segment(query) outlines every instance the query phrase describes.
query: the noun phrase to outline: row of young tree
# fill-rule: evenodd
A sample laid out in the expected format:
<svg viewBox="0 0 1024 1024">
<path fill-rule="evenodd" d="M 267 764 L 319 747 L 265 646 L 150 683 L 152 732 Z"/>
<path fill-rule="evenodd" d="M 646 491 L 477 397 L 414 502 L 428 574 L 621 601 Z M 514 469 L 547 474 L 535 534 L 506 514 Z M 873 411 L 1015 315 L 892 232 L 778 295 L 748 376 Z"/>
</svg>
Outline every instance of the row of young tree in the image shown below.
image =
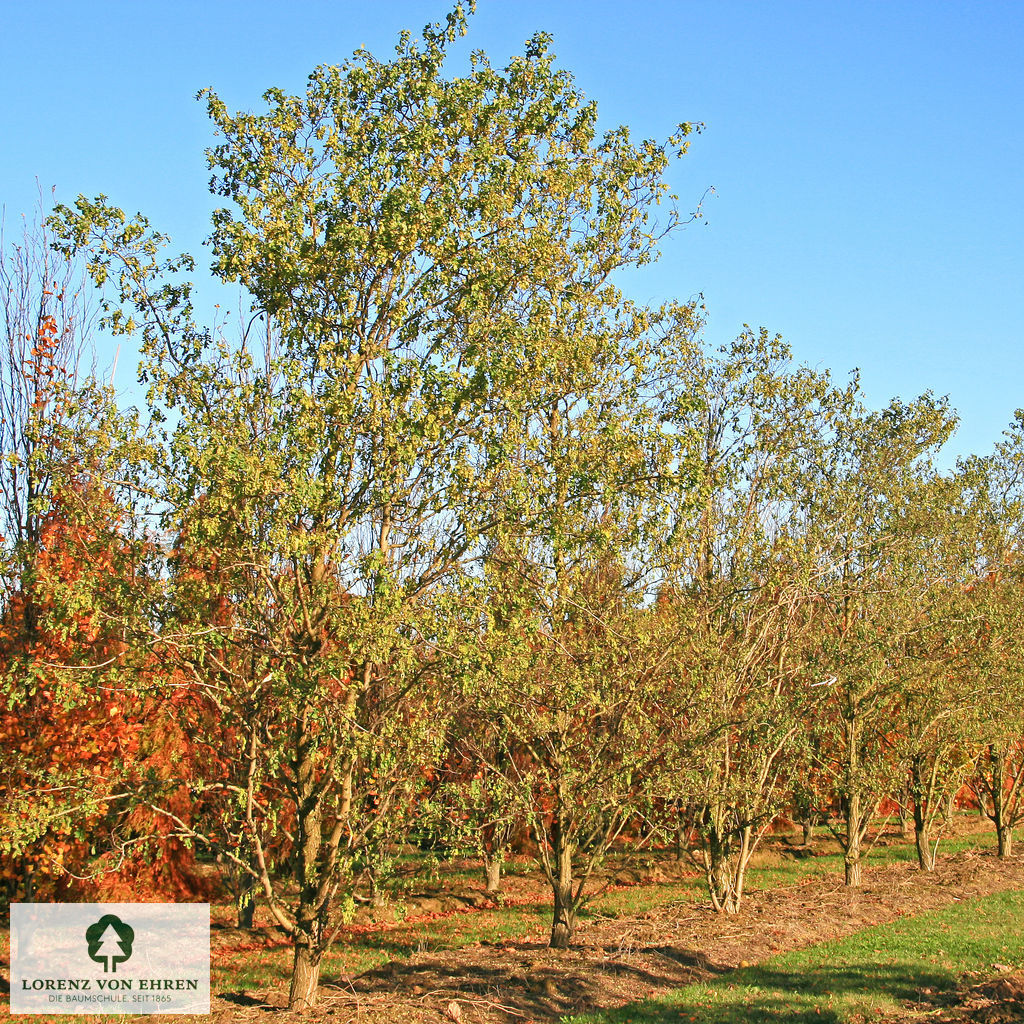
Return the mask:
<svg viewBox="0 0 1024 1024">
<path fill-rule="evenodd" d="M 302 97 L 269 90 L 266 113 L 231 113 L 213 92 L 202 93 L 221 142 L 209 152 L 213 191 L 229 204 L 213 215 L 214 276 L 251 297 L 253 314 L 235 342 L 195 321 L 188 256 L 165 257 L 166 238 L 99 198 L 56 208 L 38 240 L 6 249 L 1 493 L 5 515 L 0 845 L 10 894 L 29 896 L 40 872 L 88 890 L 118 871 L 136 885 L 182 885 L 191 850 L 216 853 L 232 865 L 241 904 L 260 898 L 295 944 L 291 1007 L 314 1003 L 322 955 L 368 883 L 379 894 L 402 844 L 478 852 L 493 888 L 512 844 L 528 834 L 553 893 L 552 947 L 569 945 L 592 872 L 622 835 L 693 839 L 716 909 L 736 911 L 753 849 L 779 816 L 829 823 L 844 850 L 847 884 L 858 885 L 868 829 L 882 798 L 896 798 L 914 817 L 921 867 L 931 869 L 948 801 L 972 785 L 995 822 L 1001 855 L 1024 812 L 1024 697 L 1019 684 L 1023 415 L 992 454 L 940 473 L 932 461 L 956 422 L 945 402 L 928 395 L 870 410 L 857 385 L 796 364 L 780 339 L 750 329 L 721 351 L 706 345 L 696 302 L 644 307 L 621 295 L 615 274 L 653 261 L 660 238 L 684 224 L 664 179 L 694 128 L 684 124 L 664 142 L 634 141 L 625 127 L 598 134 L 596 113 L 537 36 L 502 70 L 477 51 L 466 76 L 445 78 L 443 64 L 466 19 L 457 6 L 444 24 L 401 36 L 392 61 L 359 50 L 345 66 L 317 68 Z M 85 319 L 74 281 L 80 265 L 99 294 L 101 326 L 138 344 L 145 405 L 126 411 L 76 360 Z"/>
</svg>

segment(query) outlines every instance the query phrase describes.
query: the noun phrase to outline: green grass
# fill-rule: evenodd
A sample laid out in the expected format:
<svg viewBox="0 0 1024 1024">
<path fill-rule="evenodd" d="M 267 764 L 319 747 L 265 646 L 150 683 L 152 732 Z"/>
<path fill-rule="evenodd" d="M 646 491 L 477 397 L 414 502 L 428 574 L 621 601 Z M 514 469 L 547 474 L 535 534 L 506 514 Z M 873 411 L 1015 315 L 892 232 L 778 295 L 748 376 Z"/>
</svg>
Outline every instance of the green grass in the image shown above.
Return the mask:
<svg viewBox="0 0 1024 1024">
<path fill-rule="evenodd" d="M 628 1005 L 617 1010 L 564 1019 L 582 1024 L 659 1024 L 696 1021 L 706 1024 L 766 1024 L 785 1020 L 797 1024 L 846 1024 L 899 1010 L 904 1000 L 940 1001 L 951 994 L 964 973 L 994 974 L 996 964 L 1024 968 L 1024 949 L 1018 935 L 1024 911 L 1024 892 L 1016 891 L 957 903 L 950 907 L 863 930 L 851 936 L 771 958 L 760 965 L 729 972 L 709 983 L 687 986 L 666 997 Z"/>
</svg>

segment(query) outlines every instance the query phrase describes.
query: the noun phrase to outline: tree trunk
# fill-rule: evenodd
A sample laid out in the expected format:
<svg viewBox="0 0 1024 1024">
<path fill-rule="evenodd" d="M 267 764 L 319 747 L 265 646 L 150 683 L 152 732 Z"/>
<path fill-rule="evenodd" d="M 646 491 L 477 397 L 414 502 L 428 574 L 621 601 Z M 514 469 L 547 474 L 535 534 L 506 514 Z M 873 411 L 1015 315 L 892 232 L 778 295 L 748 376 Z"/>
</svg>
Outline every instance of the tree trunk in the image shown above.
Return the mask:
<svg viewBox="0 0 1024 1024">
<path fill-rule="evenodd" d="M 741 830 L 739 852 L 737 856 L 735 867 L 732 873 L 732 909 L 727 909 L 727 913 L 738 913 L 740 908 L 745 885 L 746 874 L 754 848 L 752 840 L 752 828 L 748 826 Z"/>
<path fill-rule="evenodd" d="M 322 825 L 322 803 L 316 787 L 315 767 L 315 748 L 309 725 L 308 708 L 303 708 L 296 720 L 294 741 L 296 756 L 293 763 L 297 784 L 297 841 L 292 860 L 293 877 L 298 884 L 298 899 L 295 914 L 296 930 L 294 937 L 295 948 L 288 1009 L 302 1011 L 315 1006 L 321 961 L 325 947 L 324 938 L 327 910 L 320 896 L 318 882 L 321 868 L 320 857 L 323 842 Z"/>
<path fill-rule="evenodd" d="M 926 871 L 933 871 L 935 867 L 935 854 L 930 835 L 923 801 L 918 792 L 914 799 L 913 812 L 915 831 L 915 840 L 920 869 Z"/>
<path fill-rule="evenodd" d="M 565 949 L 569 947 L 576 925 L 576 909 L 573 888 L 572 865 L 572 844 L 564 838 L 560 820 L 556 817 L 552 825 L 552 853 L 556 875 L 552 881 L 554 900 L 554 910 L 549 947 L 557 949 Z"/>
<path fill-rule="evenodd" d="M 569 891 L 560 886 L 556 886 L 554 894 L 554 910 L 552 928 L 549 943 L 549 948 L 565 949 L 569 947 L 576 925 L 576 915 L 572 900 L 571 885 Z"/>
<path fill-rule="evenodd" d="M 684 816 L 678 800 L 675 805 L 674 851 L 676 861 L 684 861 L 687 845 L 685 841 L 684 831 L 688 823 Z"/>
<path fill-rule="evenodd" d="M 927 770 L 922 757 L 916 754 L 911 763 L 911 784 L 906 796 L 908 802 L 912 801 L 913 818 L 916 848 L 920 869 L 929 872 L 934 870 L 936 861 L 935 848 L 932 842 L 929 826 L 929 812 L 933 803 L 928 797 Z"/>
<path fill-rule="evenodd" d="M 803 842 L 803 846 L 808 847 L 812 845 L 814 837 L 814 820 L 810 817 L 805 817 L 802 822 Z"/>
<path fill-rule="evenodd" d="M 739 911 L 746 868 L 749 857 L 749 829 L 742 830 L 740 836 L 740 849 L 737 854 L 733 848 L 734 834 L 724 834 L 713 826 L 708 832 L 705 854 L 706 877 L 713 905 L 717 912 L 731 915 Z"/>
<path fill-rule="evenodd" d="M 251 893 L 242 896 L 238 906 L 238 927 L 241 929 L 252 929 L 254 922 L 254 915 L 256 904 L 255 897 Z"/>
<path fill-rule="evenodd" d="M 859 770 L 858 723 L 855 713 L 847 718 L 845 725 L 846 756 L 844 793 L 840 796 L 845 819 L 846 833 L 841 841 L 844 851 L 844 882 L 847 887 L 859 887 L 861 883 L 861 841 L 865 831 L 865 810 L 862 804 L 862 793 L 856 778 Z"/>
<path fill-rule="evenodd" d="M 315 1007 L 318 987 L 321 961 L 320 956 L 314 956 L 307 941 L 298 940 L 296 944 L 289 996 L 289 1011 L 304 1011 Z"/>
<path fill-rule="evenodd" d="M 855 853 L 848 850 L 844 860 L 844 881 L 846 886 L 851 887 L 858 887 L 861 885 L 862 871 L 862 866 L 858 848 Z"/>
<path fill-rule="evenodd" d="M 717 912 L 730 914 L 735 912 L 732 890 L 731 868 L 729 843 L 713 830 L 708 835 L 707 880 L 713 905 Z"/>
<path fill-rule="evenodd" d="M 500 859 L 485 857 L 485 864 L 486 890 L 487 894 L 496 894 L 500 889 L 501 885 L 502 865 Z"/>
<path fill-rule="evenodd" d="M 997 823 L 997 849 L 999 858 L 1007 858 L 1011 856 L 1013 839 L 1012 830 L 1009 826 L 1001 823 Z"/>
<path fill-rule="evenodd" d="M 910 832 L 912 815 L 916 824 L 916 803 L 913 812 L 913 816 L 909 811 L 905 797 L 899 804 L 897 813 L 899 824 L 900 835 L 904 837 L 908 836 Z"/>
<path fill-rule="evenodd" d="M 990 751 L 990 760 L 994 765 L 991 794 L 992 800 L 992 812 L 991 817 L 996 828 L 998 857 L 1005 858 L 1010 857 L 1012 850 L 1012 830 L 1007 820 L 1002 775 L 1000 770 L 1001 766 L 1001 756 L 998 761 Z"/>
<path fill-rule="evenodd" d="M 850 794 L 846 802 L 846 838 L 844 856 L 844 882 L 847 887 L 859 887 L 861 883 L 861 843 L 863 816 L 860 794 L 855 792 Z"/>
</svg>

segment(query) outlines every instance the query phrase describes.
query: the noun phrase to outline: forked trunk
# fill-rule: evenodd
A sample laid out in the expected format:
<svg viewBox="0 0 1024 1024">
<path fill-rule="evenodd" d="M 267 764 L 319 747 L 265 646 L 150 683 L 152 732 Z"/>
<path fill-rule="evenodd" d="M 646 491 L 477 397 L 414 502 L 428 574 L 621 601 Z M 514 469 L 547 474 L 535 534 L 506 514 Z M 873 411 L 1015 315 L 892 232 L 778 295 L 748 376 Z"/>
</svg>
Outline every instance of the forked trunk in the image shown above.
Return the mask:
<svg viewBox="0 0 1024 1024">
<path fill-rule="evenodd" d="M 717 829 L 712 828 L 709 832 L 705 853 L 706 876 L 713 905 L 718 913 L 737 914 L 741 904 L 746 872 L 753 849 L 751 830 L 748 826 L 739 831 L 739 850 L 734 850 L 735 833 L 722 835 Z"/>
<path fill-rule="evenodd" d="M 810 818 L 804 818 L 802 823 L 803 841 L 803 846 L 808 847 L 812 845 L 814 837 L 814 821 Z"/>
<path fill-rule="evenodd" d="M 732 866 L 728 838 L 724 839 L 712 831 L 708 839 L 706 870 L 706 876 L 710 894 L 714 908 L 719 913 L 731 914 L 736 912 L 738 908 L 733 891 Z"/>
<path fill-rule="evenodd" d="M 935 847 L 932 841 L 924 809 L 920 800 L 915 799 L 914 809 L 915 840 L 920 869 L 927 871 L 933 871 L 936 863 Z"/>
<path fill-rule="evenodd" d="M 911 789 L 908 795 L 912 800 L 916 849 L 920 868 L 929 872 L 934 870 L 936 862 L 936 850 L 932 838 L 929 820 L 931 803 L 927 796 L 929 789 L 927 782 L 926 770 L 922 759 L 918 756 L 913 759 L 911 767 Z"/>
<path fill-rule="evenodd" d="M 897 811 L 900 835 L 904 837 L 908 836 L 910 832 L 912 815 L 908 813 L 908 809 L 905 803 L 901 802 Z M 913 817 L 916 824 L 916 807 L 915 805 Z"/>
</svg>

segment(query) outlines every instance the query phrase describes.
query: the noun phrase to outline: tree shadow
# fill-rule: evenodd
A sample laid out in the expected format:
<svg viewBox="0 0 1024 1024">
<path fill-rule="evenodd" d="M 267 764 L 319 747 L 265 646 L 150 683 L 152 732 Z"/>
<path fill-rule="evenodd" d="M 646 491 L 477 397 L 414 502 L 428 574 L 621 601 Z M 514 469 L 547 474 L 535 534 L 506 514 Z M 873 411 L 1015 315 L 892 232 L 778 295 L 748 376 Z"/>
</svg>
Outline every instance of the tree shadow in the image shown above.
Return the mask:
<svg viewBox="0 0 1024 1024">
<path fill-rule="evenodd" d="M 850 1016 L 848 1003 L 841 1007 L 830 1005 L 833 998 L 856 996 L 938 1007 L 956 1003 L 956 977 L 953 972 L 910 962 L 883 965 L 863 964 L 827 966 L 790 971 L 755 966 L 731 971 L 710 986 L 707 995 L 683 1000 L 634 1003 L 606 1013 L 608 1022 L 630 1021 L 636 1024 L 674 1024 L 692 1017 L 704 1024 L 731 1024 L 739 1019 L 752 1024 L 772 1024 L 783 1021 L 803 1024 L 839 1024 Z"/>
<path fill-rule="evenodd" d="M 620 955 L 616 947 L 572 947 L 565 956 L 554 954 L 543 943 L 516 943 L 505 946 L 440 952 L 435 956 L 408 961 L 393 961 L 349 979 L 324 976 L 324 984 L 346 989 L 354 996 L 414 995 L 424 991 L 444 994 L 444 998 L 487 1001 L 493 1007 L 503 1007 L 519 1018 L 556 1019 L 562 1016 L 597 1011 L 637 991 L 670 990 L 724 971 L 696 952 L 667 946 Z"/>
</svg>

